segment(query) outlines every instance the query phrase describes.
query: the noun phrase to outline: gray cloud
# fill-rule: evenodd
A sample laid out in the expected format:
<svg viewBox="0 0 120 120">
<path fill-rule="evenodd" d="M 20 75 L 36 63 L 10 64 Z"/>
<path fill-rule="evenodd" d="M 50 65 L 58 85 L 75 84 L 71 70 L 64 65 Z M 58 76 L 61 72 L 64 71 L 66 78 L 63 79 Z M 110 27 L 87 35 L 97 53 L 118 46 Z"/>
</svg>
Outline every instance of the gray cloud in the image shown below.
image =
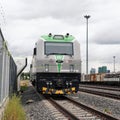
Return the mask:
<svg viewBox="0 0 120 120">
<path fill-rule="evenodd" d="M 120 26 L 119 21 L 114 20 L 116 21 L 112 22 L 110 23 L 112 24 L 105 24 L 104 27 L 102 25 L 102 29 L 100 26 L 100 30 L 99 27 L 95 27 L 98 28 L 99 30 L 98 29 L 95 36 L 94 34 L 93 42 L 97 43 L 98 44 L 104 44 L 102 45 L 106 44 L 110 45 L 108 44 L 114 44 L 112 45 L 116 44 L 120 44 Z"/>
<path fill-rule="evenodd" d="M 87 14 L 91 14 L 91 18 L 89 20 L 89 54 L 89 58 L 90 66 L 97 66 L 103 64 L 108 64 L 106 65 L 112 64 L 111 60 L 113 55 L 117 56 L 119 59 L 119 55 L 118 51 L 120 51 L 119 47 L 120 41 L 120 37 L 119 33 L 120 29 L 120 13 L 119 15 L 120 7 L 119 9 L 120 1 L 118 0 L 63 0 L 27 0 L 16 0 L 8 1 L 2 0 L 2 4 L 5 11 L 7 23 L 3 32 L 6 40 L 8 40 L 9 46 L 10 49 L 12 54 L 17 57 L 18 56 L 31 56 L 32 54 L 32 50 L 36 41 L 39 39 L 42 34 L 46 34 L 50 33 L 48 32 L 65 34 L 67 32 L 71 33 L 73 35 L 78 39 L 81 44 L 81 54 L 83 62 L 83 69 L 85 69 L 84 62 L 85 64 L 86 52 L 85 44 L 86 38 L 86 21 L 84 17 L 83 16 Z"/>
<path fill-rule="evenodd" d="M 94 4 L 94 0 L 89 1 L 89 0 L 84 1 L 80 0 L 79 1 L 71 0 L 63 0 L 65 1 L 57 0 L 37 0 L 33 2 L 34 1 L 28 0 L 19 0 L 18 3 L 16 1 L 12 6 L 7 9 L 7 13 L 9 17 L 10 20 L 21 19 L 31 20 L 32 19 L 37 19 L 41 18 L 52 17 L 52 18 L 61 20 L 67 23 L 80 24 L 80 20 L 82 16 L 83 18 L 83 14 L 85 14 L 89 12 L 93 11 L 92 6 L 93 8 L 92 4 Z M 9 4 L 8 2 L 7 4 Z M 17 5 L 17 9 L 16 7 Z M 15 11 L 14 9 L 15 7 Z"/>
</svg>

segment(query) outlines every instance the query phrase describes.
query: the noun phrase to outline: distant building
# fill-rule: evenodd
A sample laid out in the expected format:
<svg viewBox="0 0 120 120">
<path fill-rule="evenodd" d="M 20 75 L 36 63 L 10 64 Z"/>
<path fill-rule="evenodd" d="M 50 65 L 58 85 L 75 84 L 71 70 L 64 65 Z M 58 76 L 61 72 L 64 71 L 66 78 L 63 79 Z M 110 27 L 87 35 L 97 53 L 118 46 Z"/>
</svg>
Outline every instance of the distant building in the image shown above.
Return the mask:
<svg viewBox="0 0 120 120">
<path fill-rule="evenodd" d="M 95 74 L 96 73 L 96 69 L 95 68 L 91 68 L 90 73 L 91 74 Z"/>
<path fill-rule="evenodd" d="M 102 73 L 107 73 L 107 66 L 102 66 Z"/>
<path fill-rule="evenodd" d="M 98 67 L 98 73 L 102 73 L 102 67 Z"/>
<path fill-rule="evenodd" d="M 103 66 L 98 68 L 98 73 L 109 73 L 111 71 L 107 70 L 107 66 Z"/>
<path fill-rule="evenodd" d="M 110 73 L 110 70 L 107 70 L 107 73 Z"/>
</svg>

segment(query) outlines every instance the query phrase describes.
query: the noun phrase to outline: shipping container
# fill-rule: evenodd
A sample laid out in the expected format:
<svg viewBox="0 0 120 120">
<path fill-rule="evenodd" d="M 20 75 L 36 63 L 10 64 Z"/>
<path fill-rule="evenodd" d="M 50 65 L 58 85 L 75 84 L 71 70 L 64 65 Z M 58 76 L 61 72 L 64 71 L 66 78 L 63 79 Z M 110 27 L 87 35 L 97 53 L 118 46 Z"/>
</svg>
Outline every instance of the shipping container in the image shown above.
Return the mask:
<svg viewBox="0 0 120 120">
<path fill-rule="evenodd" d="M 96 77 L 96 81 L 101 81 L 101 74 L 97 74 Z"/>
<path fill-rule="evenodd" d="M 101 81 L 104 81 L 104 76 L 105 78 L 106 73 L 102 73 L 104 74 L 101 74 Z"/>
<path fill-rule="evenodd" d="M 96 74 L 90 74 L 90 81 L 96 81 Z"/>
<path fill-rule="evenodd" d="M 85 75 L 85 81 L 90 81 L 90 75 Z"/>
</svg>

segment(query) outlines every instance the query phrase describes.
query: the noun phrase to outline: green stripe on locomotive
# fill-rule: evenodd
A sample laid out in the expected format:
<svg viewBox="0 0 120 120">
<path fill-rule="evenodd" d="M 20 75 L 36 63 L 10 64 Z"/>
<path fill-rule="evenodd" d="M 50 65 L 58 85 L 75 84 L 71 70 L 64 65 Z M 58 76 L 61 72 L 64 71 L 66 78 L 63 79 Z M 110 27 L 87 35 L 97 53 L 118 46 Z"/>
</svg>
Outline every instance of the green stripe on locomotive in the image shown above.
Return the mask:
<svg viewBox="0 0 120 120">
<path fill-rule="evenodd" d="M 43 38 L 43 39 L 47 41 L 51 41 L 52 43 L 52 41 L 57 42 L 71 42 L 76 38 L 71 35 L 65 36 L 67 35 L 62 36 L 64 35 L 61 35 L 61 38 L 56 38 L 59 37 L 60 37 L 60 35 L 56 35 L 52 36 L 51 34 L 51 36 L 47 35 L 40 36 Z"/>
</svg>

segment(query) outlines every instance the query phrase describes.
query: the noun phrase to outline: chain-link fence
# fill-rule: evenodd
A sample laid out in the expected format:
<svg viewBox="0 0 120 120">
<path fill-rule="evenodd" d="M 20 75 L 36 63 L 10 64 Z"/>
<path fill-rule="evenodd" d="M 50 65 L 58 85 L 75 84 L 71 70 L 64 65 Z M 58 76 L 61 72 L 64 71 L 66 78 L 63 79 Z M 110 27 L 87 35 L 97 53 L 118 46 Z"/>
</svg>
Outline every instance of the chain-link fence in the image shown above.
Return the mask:
<svg viewBox="0 0 120 120">
<path fill-rule="evenodd" d="M 15 63 L 9 52 L 3 36 L 1 30 L 0 31 L 0 107 L 2 104 L 9 95 L 16 91 L 17 91 L 17 77 L 16 79 L 17 73 L 17 68 Z"/>
</svg>

